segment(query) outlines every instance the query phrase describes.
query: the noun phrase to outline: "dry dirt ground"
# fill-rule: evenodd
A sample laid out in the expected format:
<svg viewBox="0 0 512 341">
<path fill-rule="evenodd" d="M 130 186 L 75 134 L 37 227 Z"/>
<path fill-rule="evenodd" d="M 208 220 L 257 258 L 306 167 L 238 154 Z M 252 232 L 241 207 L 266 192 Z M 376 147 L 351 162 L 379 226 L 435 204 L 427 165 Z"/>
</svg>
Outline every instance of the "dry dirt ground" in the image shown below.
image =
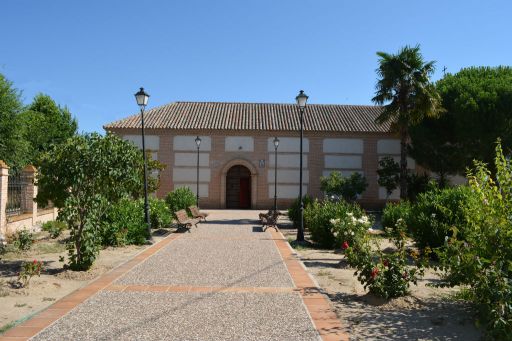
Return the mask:
<svg viewBox="0 0 512 341">
<path fill-rule="evenodd" d="M 482 332 L 474 326 L 475 313 L 469 305 L 453 298 L 456 289 L 426 287 L 426 283 L 435 283 L 439 278 L 433 270 L 428 270 L 423 280 L 419 281 L 417 287 L 412 283 L 410 296 L 385 301 L 367 293 L 354 275 L 354 269 L 350 268 L 344 261 L 344 257 L 339 251 L 325 250 L 312 247 L 298 247 L 294 250 L 299 254 L 309 273 L 313 275 L 319 285 L 323 289 L 330 299 L 351 340 L 460 340 L 469 341 L 482 339 Z M 285 219 L 280 231 L 290 240 L 295 240 L 296 231 Z M 387 243 L 387 239 L 382 239 L 383 244 Z"/>
<path fill-rule="evenodd" d="M 64 265 L 67 261 L 67 253 L 65 244 L 66 234 L 55 240 L 50 239 L 46 232 L 41 232 L 36 235 L 36 241 L 29 251 L 19 252 L 8 252 L 0 257 L 0 333 L 51 305 L 55 301 L 65 296 L 75 290 L 85 285 L 102 274 L 123 263 L 143 250 L 145 246 L 130 246 L 102 249 L 92 268 L 88 271 L 82 272 L 77 272 L 65 269 Z M 27 288 L 17 288 L 17 274 L 23 261 L 32 261 L 35 259 L 44 263 L 40 278 L 34 275 Z M 155 241 L 162 239 L 162 235 L 154 237 Z"/>
</svg>

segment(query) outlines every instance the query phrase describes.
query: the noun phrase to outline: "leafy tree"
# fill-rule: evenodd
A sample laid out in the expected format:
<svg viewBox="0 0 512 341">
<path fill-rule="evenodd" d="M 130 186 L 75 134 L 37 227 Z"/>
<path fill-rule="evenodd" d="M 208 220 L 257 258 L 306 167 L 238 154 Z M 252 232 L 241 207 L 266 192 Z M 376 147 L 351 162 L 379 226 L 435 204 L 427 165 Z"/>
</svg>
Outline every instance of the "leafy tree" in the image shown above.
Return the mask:
<svg viewBox="0 0 512 341">
<path fill-rule="evenodd" d="M 100 221 L 108 207 L 118 202 L 123 198 L 139 191 L 142 187 L 143 159 L 140 150 L 128 142 L 112 134 L 101 136 L 97 134 L 77 135 L 60 144 L 51 146 L 49 151 L 44 153 L 40 160 L 40 169 L 38 173 L 37 184 L 41 190 L 38 194 L 37 202 L 44 205 L 50 200 L 59 208 L 59 219 L 66 222 L 71 231 L 71 241 L 69 249 L 70 263 L 71 268 L 75 270 L 88 270 L 95 260 L 100 242 Z"/>
<path fill-rule="evenodd" d="M 27 157 L 28 145 L 23 138 L 23 127 L 19 118 L 20 113 L 23 108 L 20 98 L 20 92 L 14 88 L 12 83 L 1 74 L 0 75 L 0 160 L 4 160 L 14 170 L 21 169 L 27 162 Z"/>
<path fill-rule="evenodd" d="M 343 177 L 340 172 L 335 171 L 330 173 L 329 177 L 321 177 L 321 190 L 329 196 L 339 196 L 343 197 L 346 201 L 354 201 L 357 197 L 357 196 L 365 191 L 368 185 L 364 176 L 359 173 L 355 172 L 348 177 Z"/>
<path fill-rule="evenodd" d="M 441 111 L 440 98 L 435 87 L 430 81 L 430 77 L 435 69 L 433 60 L 425 63 L 421 54 L 419 45 L 413 47 L 405 46 L 396 54 L 390 54 L 383 52 L 376 52 L 380 58 L 377 73 L 379 77 L 376 86 L 376 92 L 372 100 L 376 104 L 384 106 L 381 114 L 377 117 L 376 122 L 380 124 L 390 123 L 392 129 L 399 133 L 401 144 L 400 177 L 400 197 L 404 200 L 407 196 L 407 147 L 410 127 L 420 122 L 426 117 L 437 117 Z"/>
<path fill-rule="evenodd" d="M 411 130 L 411 154 L 418 163 L 430 169 L 443 177 L 447 174 L 464 174 L 466 168 L 471 167 L 473 159 L 477 159 L 492 165 L 494 156 L 493 143 L 500 136 L 502 140 L 502 145 L 506 155 L 510 154 L 512 146 L 512 67 L 472 67 L 463 69 L 454 75 L 448 74 L 436 84 L 446 112 L 439 120 L 427 119 Z"/>
<path fill-rule="evenodd" d="M 25 127 L 25 138 L 31 146 L 31 158 L 32 162 L 36 161 L 38 156 L 42 152 L 47 151 L 52 144 L 57 144 L 62 143 L 67 139 L 76 134 L 78 126 L 76 119 L 73 118 L 67 107 L 63 108 L 57 105 L 50 96 L 42 94 L 38 94 L 33 101 L 21 115 L 22 120 Z"/>
<path fill-rule="evenodd" d="M 386 188 L 387 199 L 397 187 L 398 188 L 399 183 L 400 171 L 400 167 L 398 163 L 394 161 L 393 157 L 386 156 L 379 161 L 379 167 L 377 171 L 378 177 L 378 185 Z"/>
</svg>

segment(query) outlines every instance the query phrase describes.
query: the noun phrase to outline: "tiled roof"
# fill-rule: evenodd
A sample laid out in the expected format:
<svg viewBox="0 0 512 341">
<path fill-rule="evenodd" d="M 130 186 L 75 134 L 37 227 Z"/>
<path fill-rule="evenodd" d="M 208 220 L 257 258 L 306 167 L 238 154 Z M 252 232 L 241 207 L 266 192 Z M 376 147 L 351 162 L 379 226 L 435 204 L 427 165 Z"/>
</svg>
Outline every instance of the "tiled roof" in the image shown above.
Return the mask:
<svg viewBox="0 0 512 341">
<path fill-rule="evenodd" d="M 296 104 L 203 102 L 174 102 L 169 104 L 151 109 L 145 112 L 145 126 L 151 129 L 202 130 L 258 130 L 281 131 L 295 131 L 300 129 L 299 110 Z M 304 131 L 379 132 L 387 132 L 391 129 L 389 124 L 379 125 L 375 123 L 375 119 L 381 112 L 381 107 L 375 106 L 314 104 L 307 104 L 304 116 Z M 140 114 L 136 114 L 123 119 L 104 125 L 104 129 L 141 128 Z"/>
</svg>

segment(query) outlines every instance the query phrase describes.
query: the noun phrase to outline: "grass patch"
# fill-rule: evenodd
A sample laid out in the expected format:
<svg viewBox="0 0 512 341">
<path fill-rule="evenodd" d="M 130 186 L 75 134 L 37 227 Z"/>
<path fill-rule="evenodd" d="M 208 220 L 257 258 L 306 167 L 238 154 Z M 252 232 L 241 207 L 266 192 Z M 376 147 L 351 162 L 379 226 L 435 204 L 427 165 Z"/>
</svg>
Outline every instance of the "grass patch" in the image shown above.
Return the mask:
<svg viewBox="0 0 512 341">
<path fill-rule="evenodd" d="M 15 322 L 11 322 L 6 324 L 1 327 L 0 328 L 0 334 L 4 333 L 15 326 L 16 324 Z"/>
<path fill-rule="evenodd" d="M 60 253 L 66 251 L 66 245 L 58 242 L 49 242 L 47 243 L 39 243 L 35 244 L 33 248 L 33 252 L 39 254 L 43 254 Z"/>
<path fill-rule="evenodd" d="M 24 307 L 28 304 L 25 303 L 21 304 L 17 303 L 16 302 L 15 307 Z"/>
</svg>

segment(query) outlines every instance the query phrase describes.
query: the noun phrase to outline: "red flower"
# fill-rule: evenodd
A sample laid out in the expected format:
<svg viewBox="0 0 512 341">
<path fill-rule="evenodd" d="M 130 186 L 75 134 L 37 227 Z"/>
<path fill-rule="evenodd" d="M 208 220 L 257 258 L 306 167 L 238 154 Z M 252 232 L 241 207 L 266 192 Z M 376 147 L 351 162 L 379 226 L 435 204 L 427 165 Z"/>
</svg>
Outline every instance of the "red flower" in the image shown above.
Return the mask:
<svg viewBox="0 0 512 341">
<path fill-rule="evenodd" d="M 349 246 L 349 245 L 347 241 L 344 241 L 342 245 L 342 249 L 345 250 L 350 247 Z"/>
<path fill-rule="evenodd" d="M 33 261 L 33 264 L 37 264 L 37 260 L 35 258 Z"/>
<path fill-rule="evenodd" d="M 371 275 L 372 279 L 375 279 L 377 276 L 379 271 L 377 267 L 376 267 L 372 269 Z"/>
<path fill-rule="evenodd" d="M 383 264 L 385 267 L 389 267 L 389 262 L 386 258 L 383 262 Z"/>
</svg>

